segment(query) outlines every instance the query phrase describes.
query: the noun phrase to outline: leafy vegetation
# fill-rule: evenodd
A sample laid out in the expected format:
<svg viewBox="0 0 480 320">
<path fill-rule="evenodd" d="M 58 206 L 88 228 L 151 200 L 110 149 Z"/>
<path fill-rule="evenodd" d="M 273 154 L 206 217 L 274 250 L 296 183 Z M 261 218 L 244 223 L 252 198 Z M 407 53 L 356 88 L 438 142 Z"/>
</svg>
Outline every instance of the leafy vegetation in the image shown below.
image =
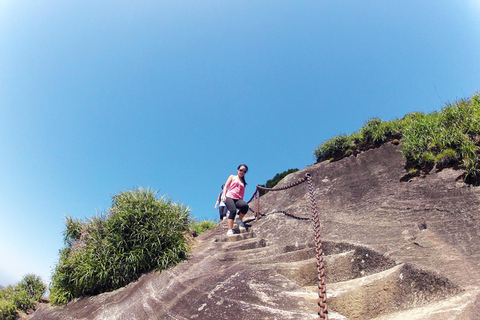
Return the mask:
<svg viewBox="0 0 480 320">
<path fill-rule="evenodd" d="M 435 166 L 439 168 L 450 166 L 455 166 L 465 170 L 464 180 L 468 183 L 479 184 L 480 180 L 480 94 L 475 94 L 469 99 L 465 99 L 452 103 L 447 104 L 440 112 L 434 112 L 430 114 L 425 114 L 418 112 L 407 114 L 404 118 L 385 122 L 377 118 L 370 119 L 359 131 L 349 135 L 342 134 L 325 142 L 313 152 L 318 162 L 328 160 L 332 161 L 340 159 L 346 156 L 357 154 L 362 151 L 396 139 L 401 143 L 401 150 L 406 160 L 406 168 L 411 173 L 421 170 L 427 172 Z"/>
<path fill-rule="evenodd" d="M 16 319 L 20 310 L 26 313 L 34 309 L 37 303 L 46 291 L 46 286 L 38 276 L 32 274 L 28 274 L 17 284 L 14 286 L 9 286 L 0 290 L 0 319 L 5 320 Z"/>
<path fill-rule="evenodd" d="M 217 226 L 217 223 L 215 221 L 209 220 L 204 220 L 200 221 L 195 221 L 191 223 L 190 229 L 194 231 L 198 235 L 213 228 L 213 227 Z"/>
<path fill-rule="evenodd" d="M 298 171 L 297 167 L 293 169 L 289 169 L 281 173 L 277 173 L 273 178 L 267 181 L 265 185 L 260 185 L 267 188 L 273 188 L 285 177 L 291 173 Z M 269 191 L 260 190 L 260 195 L 266 194 Z"/>
<path fill-rule="evenodd" d="M 87 295 L 92 295 L 116 289 L 121 287 L 138 278 L 141 274 L 154 270 L 161 270 L 179 262 L 186 257 L 188 250 L 185 234 L 189 229 L 190 220 L 188 207 L 173 202 L 165 197 L 157 198 L 157 193 L 151 190 L 139 188 L 134 190 L 122 192 L 113 197 L 112 205 L 108 212 L 83 221 L 69 217 L 65 218 L 64 240 L 66 247 L 60 251 L 59 261 L 53 273 L 50 291 L 50 298 L 53 304 L 64 304 L 75 298 Z"/>
</svg>

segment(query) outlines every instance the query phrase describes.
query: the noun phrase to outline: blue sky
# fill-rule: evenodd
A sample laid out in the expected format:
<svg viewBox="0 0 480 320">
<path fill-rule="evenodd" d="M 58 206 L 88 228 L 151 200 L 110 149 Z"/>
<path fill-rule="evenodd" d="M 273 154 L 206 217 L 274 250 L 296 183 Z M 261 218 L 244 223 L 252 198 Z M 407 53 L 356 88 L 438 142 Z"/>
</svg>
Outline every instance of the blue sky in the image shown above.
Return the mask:
<svg viewBox="0 0 480 320">
<path fill-rule="evenodd" d="M 149 187 L 189 206 L 196 219 L 219 219 L 213 207 L 221 185 L 240 163 L 248 164 L 246 197 L 250 198 L 257 185 L 290 168 L 303 168 L 315 162 L 313 151 L 321 143 L 339 134 L 355 132 L 372 116 L 391 121 L 413 111 L 432 112 L 457 99 L 469 97 L 480 89 L 480 1 L 384 1 L 280 1 L 88 1 L 41 1 L 3 0 L 0 4 L 0 285 L 15 284 L 27 273 L 39 274 L 47 283 L 63 245 L 64 215 L 83 219 L 107 210 L 114 194 L 137 187 Z"/>
</svg>

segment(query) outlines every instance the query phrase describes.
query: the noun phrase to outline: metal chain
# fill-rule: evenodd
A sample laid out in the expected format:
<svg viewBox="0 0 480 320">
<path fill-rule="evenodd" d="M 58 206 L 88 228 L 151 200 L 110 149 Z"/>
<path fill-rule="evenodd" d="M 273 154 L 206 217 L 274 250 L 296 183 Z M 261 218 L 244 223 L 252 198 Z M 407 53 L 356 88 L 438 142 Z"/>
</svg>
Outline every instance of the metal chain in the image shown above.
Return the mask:
<svg viewBox="0 0 480 320">
<path fill-rule="evenodd" d="M 289 217 L 293 218 L 297 220 L 313 220 L 310 218 L 306 217 L 302 217 L 296 216 L 292 214 L 285 211 L 274 211 L 276 212 L 272 212 L 264 215 L 266 215 L 280 213 L 281 213 Z"/>
<path fill-rule="evenodd" d="M 255 215 L 257 221 L 258 220 L 260 216 L 260 199 L 259 190 L 274 191 L 279 191 L 284 190 L 295 187 L 296 186 L 306 181 L 308 179 L 305 177 L 301 179 L 285 186 L 276 188 L 269 188 L 258 185 L 253 197 L 251 198 L 256 197 L 257 199 Z"/>
<path fill-rule="evenodd" d="M 319 308 L 318 314 L 320 319 L 328 320 L 328 307 L 326 301 L 327 297 L 326 293 L 325 276 L 324 271 L 323 252 L 320 233 L 320 222 L 316 204 L 314 194 L 314 190 L 312 180 L 312 176 L 308 173 L 306 173 L 304 178 L 283 187 L 272 188 L 268 188 L 257 185 L 257 188 L 249 202 L 256 198 L 257 200 L 255 214 L 257 221 L 260 215 L 259 200 L 259 190 L 276 191 L 285 190 L 297 186 L 306 181 L 308 181 L 308 186 L 311 203 L 315 237 L 315 241 L 317 264 L 317 268 L 319 284 L 318 283 L 319 294 L 319 298 L 317 303 Z M 288 215 L 286 212 L 280 211 Z"/>
<path fill-rule="evenodd" d="M 307 177 L 305 177 L 297 181 L 282 187 L 273 188 L 269 188 L 258 185 L 257 184 L 257 189 L 269 191 L 279 191 L 288 189 L 296 186 L 306 181 L 307 181 Z"/>
<path fill-rule="evenodd" d="M 320 319 L 327 319 L 328 315 L 328 307 L 326 301 L 327 297 L 326 292 L 325 277 L 324 270 L 323 253 L 321 240 L 320 233 L 320 223 L 315 200 L 312 179 L 311 175 L 307 173 L 306 178 L 308 182 L 308 186 L 309 190 L 312 208 L 315 236 L 315 243 L 317 258 L 317 268 L 319 284 L 318 283 L 319 295 L 318 303 L 319 309 L 318 314 Z"/>
</svg>

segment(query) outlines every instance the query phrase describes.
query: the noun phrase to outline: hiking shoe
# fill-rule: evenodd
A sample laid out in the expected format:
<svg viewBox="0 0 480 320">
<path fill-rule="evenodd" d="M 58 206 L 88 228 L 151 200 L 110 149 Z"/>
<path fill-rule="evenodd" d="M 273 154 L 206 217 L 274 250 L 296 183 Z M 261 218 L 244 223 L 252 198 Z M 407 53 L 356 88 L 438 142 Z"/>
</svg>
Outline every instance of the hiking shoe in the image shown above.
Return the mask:
<svg viewBox="0 0 480 320">
<path fill-rule="evenodd" d="M 228 230 L 226 234 L 228 236 L 234 235 L 234 234 L 233 230 Z"/>
<path fill-rule="evenodd" d="M 247 228 L 246 227 L 245 223 L 241 220 L 237 218 L 235 221 L 238 226 L 243 228 Z"/>
</svg>

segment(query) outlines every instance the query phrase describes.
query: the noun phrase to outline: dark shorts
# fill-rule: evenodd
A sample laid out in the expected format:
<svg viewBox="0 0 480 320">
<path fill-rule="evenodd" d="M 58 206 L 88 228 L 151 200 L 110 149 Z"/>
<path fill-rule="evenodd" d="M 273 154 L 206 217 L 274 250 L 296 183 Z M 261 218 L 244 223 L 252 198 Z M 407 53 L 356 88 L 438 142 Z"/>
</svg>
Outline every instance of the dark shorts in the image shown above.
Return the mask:
<svg viewBox="0 0 480 320">
<path fill-rule="evenodd" d="M 249 207 L 247 203 L 243 200 L 239 199 L 235 199 L 229 198 L 227 197 L 225 202 L 226 206 L 230 212 L 228 218 L 231 219 L 235 219 L 237 209 L 238 209 L 240 213 L 245 214 L 248 212 Z"/>
</svg>

